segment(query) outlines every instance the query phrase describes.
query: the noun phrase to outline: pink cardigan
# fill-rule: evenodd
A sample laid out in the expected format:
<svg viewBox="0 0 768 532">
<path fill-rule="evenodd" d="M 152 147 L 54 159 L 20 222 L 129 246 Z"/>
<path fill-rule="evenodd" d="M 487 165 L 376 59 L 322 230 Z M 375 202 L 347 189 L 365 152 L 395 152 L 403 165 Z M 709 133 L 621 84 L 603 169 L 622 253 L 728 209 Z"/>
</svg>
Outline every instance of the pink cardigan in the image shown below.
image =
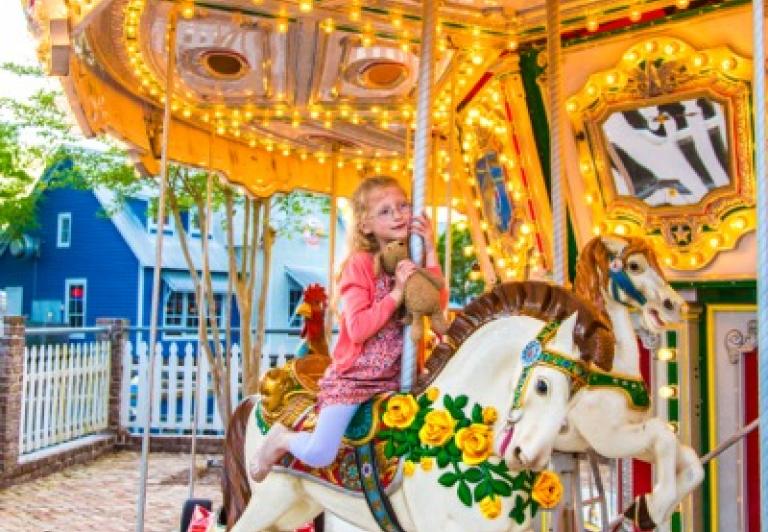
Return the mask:
<svg viewBox="0 0 768 532">
<path fill-rule="evenodd" d="M 342 272 L 339 288 L 343 303 L 342 315 L 340 321 L 340 330 L 337 342 L 333 352 L 333 362 L 340 374 L 349 369 L 360 354 L 365 341 L 381 329 L 391 317 L 397 308 L 397 302 L 391 296 L 387 296 L 378 302 L 374 302 L 375 292 L 375 281 L 373 255 L 368 252 L 359 252 L 350 256 Z M 444 308 L 448 299 L 448 291 L 445 287 L 441 292 L 441 304 Z M 436 266 L 427 269 L 438 275 L 442 275 L 440 267 Z"/>
</svg>

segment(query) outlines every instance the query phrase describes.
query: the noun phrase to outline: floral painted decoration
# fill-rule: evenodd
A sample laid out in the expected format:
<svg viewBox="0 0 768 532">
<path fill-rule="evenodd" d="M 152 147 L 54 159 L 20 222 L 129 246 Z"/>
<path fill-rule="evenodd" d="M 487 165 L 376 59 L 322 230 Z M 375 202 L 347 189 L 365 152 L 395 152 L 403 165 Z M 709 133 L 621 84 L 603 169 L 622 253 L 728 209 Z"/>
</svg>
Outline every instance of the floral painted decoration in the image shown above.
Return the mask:
<svg viewBox="0 0 768 532">
<path fill-rule="evenodd" d="M 489 406 L 484 408 L 477 403 L 473 405 L 469 416 L 464 412 L 468 405 L 468 398 L 465 394 L 454 397 L 443 395 L 442 408 L 436 402 L 440 395 L 438 388 L 432 387 L 416 399 L 411 394 L 396 394 L 389 399 L 382 417 L 384 428 L 377 436 L 385 442 L 384 453 L 387 458 L 398 457 L 404 460 L 404 475 L 411 476 L 419 467 L 426 472 L 436 467 L 444 471 L 437 480 L 440 484 L 449 488 L 456 487 L 458 497 L 468 508 L 476 504 L 484 517 L 495 520 L 501 513 L 502 498 L 515 496 L 513 507 L 508 515 L 520 524 L 525 520 L 525 511 L 529 506 L 531 515 L 535 515 L 539 507 L 554 508 L 562 496 L 562 486 L 556 474 L 550 471 L 536 473 L 525 471 L 515 474 L 510 472 L 505 462 L 493 454 L 493 425 L 499 417 L 496 408 Z"/>
</svg>

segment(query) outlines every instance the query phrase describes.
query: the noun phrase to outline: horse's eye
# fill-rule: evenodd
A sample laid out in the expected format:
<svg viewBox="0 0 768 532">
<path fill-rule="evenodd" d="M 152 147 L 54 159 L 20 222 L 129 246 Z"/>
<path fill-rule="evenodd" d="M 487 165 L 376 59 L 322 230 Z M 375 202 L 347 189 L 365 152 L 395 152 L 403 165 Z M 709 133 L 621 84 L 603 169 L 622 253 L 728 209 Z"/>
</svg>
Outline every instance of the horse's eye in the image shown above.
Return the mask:
<svg viewBox="0 0 768 532">
<path fill-rule="evenodd" d="M 536 382 L 535 389 L 537 394 L 543 396 L 547 395 L 548 391 L 548 385 L 546 381 L 542 379 L 538 379 Z"/>
<path fill-rule="evenodd" d="M 639 264 L 636 262 L 630 262 L 629 265 L 629 270 L 634 273 L 636 273 L 640 272 L 641 269 Z"/>
</svg>

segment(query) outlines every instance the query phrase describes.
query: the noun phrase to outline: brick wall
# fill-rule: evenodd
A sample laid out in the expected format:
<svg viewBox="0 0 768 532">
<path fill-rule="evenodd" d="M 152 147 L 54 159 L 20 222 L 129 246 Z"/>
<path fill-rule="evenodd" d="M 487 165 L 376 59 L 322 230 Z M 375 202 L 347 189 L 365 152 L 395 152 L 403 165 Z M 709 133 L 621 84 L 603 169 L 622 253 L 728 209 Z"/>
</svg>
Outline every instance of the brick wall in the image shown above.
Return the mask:
<svg viewBox="0 0 768 532">
<path fill-rule="evenodd" d="M 7 317 L 3 318 L 3 327 L 0 336 L 0 488 L 58 471 L 75 464 L 84 463 L 115 449 L 118 442 L 127 440 L 127 436 L 120 426 L 121 358 L 122 345 L 127 338 L 128 321 L 115 319 L 98 319 L 97 325 L 109 328 L 101 335 L 112 340 L 109 400 L 108 429 L 106 433 L 90 436 L 49 449 L 44 449 L 23 457 L 19 455 L 20 425 L 25 338 L 25 328 L 24 317 Z"/>
</svg>

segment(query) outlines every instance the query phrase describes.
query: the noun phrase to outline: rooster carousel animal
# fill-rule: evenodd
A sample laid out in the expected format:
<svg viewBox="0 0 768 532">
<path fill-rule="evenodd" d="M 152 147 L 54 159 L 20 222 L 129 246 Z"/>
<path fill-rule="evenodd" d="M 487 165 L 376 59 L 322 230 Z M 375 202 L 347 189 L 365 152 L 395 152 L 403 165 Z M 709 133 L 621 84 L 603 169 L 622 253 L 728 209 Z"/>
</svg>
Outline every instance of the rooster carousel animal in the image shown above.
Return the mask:
<svg viewBox="0 0 768 532">
<path fill-rule="evenodd" d="M 295 311 L 305 319 L 300 334 L 303 340 L 297 351 L 297 357 L 287 362 L 281 367 L 269 369 L 260 381 L 259 389 L 264 405 L 265 416 L 270 422 L 291 420 L 309 405 L 314 404 L 316 394 L 319 390 L 318 383 L 330 362 L 329 350 L 325 330 L 325 317 L 328 305 L 328 298 L 324 288 L 318 284 L 310 284 L 305 290 L 302 302 Z"/>
</svg>

